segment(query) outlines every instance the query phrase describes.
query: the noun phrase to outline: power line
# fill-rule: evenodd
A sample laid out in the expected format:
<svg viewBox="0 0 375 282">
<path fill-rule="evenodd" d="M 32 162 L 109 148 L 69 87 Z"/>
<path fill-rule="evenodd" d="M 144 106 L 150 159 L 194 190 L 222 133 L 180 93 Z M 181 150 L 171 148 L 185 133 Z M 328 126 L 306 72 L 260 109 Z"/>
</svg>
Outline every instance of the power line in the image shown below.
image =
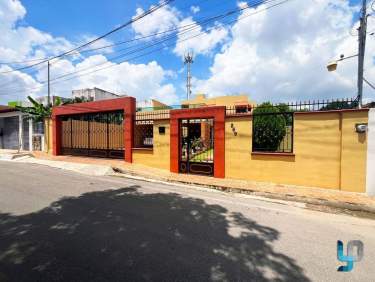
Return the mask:
<svg viewBox="0 0 375 282">
<path fill-rule="evenodd" d="M 180 28 L 180 32 L 175 35 L 170 35 L 165 39 L 147 46 L 146 44 L 146 47 L 142 47 L 137 49 L 120 55 L 115 57 L 110 58 L 109 61 L 118 59 L 125 56 L 126 55 L 132 54 L 139 51 L 142 51 L 147 48 L 153 47 L 153 46 L 164 42 L 169 40 L 177 35 L 180 35 L 192 30 L 202 27 L 199 25 L 202 24 L 206 25 L 210 22 L 223 18 L 227 17 L 234 14 L 250 8 L 251 7 L 246 7 L 248 8 L 241 8 L 237 9 L 221 14 L 212 17 L 206 18 L 203 19 L 198 22 L 197 22 L 180 27 L 172 29 L 173 30 L 179 30 Z M 89 66 L 91 67 L 85 69 L 63 75 L 59 77 L 52 79 L 54 80 L 79 72 L 85 71 L 86 69 L 90 69 L 94 66 Z M 254 3 L 254 5 L 261 3 L 265 3 L 277 1 L 275 0 L 268 0 L 266 1 L 258 1 L 258 3 Z M 114 53 L 117 53 L 122 51 L 131 49 L 134 46 L 131 46 L 117 51 Z M 95 65 L 94 67 L 99 66 L 104 64 L 97 64 L 99 65 Z M 46 83 L 46 81 L 43 81 L 39 83 Z M 12 89 L 6 89 L 8 91 Z M 105 64 L 109 63 L 110 62 L 106 62 Z"/>
<path fill-rule="evenodd" d="M 0 74 L 4 74 L 9 73 L 16 71 L 22 70 L 36 66 L 51 60 L 59 58 L 71 53 L 77 51 L 98 41 L 124 28 L 128 26 L 153 13 L 163 7 L 174 1 L 175 0 L 164 0 L 164 1 L 155 6 L 151 6 L 151 8 L 145 12 L 133 18 L 125 23 L 98 37 L 83 44 L 68 51 L 64 52 L 60 54 L 34 64 L 15 69 L 10 71 L 2 72 Z"/>
<path fill-rule="evenodd" d="M 93 68 L 92 66 L 86 69 L 77 71 L 71 73 L 65 74 L 57 78 L 52 79 L 52 84 L 57 84 L 55 83 L 67 81 L 75 78 L 84 76 L 90 74 L 95 73 L 102 70 L 117 66 L 121 63 L 131 61 L 145 56 L 158 51 L 162 50 L 167 47 L 174 45 L 174 44 L 169 44 L 160 48 L 151 50 L 151 51 L 138 55 L 129 59 L 118 62 L 118 64 L 108 66 L 93 70 L 89 72 L 78 75 L 74 74 Z M 236 22 L 253 15 L 281 5 L 292 0 L 285 0 L 269 6 L 261 10 L 258 10 L 253 13 L 244 16 L 235 20 L 231 21 L 227 23 L 232 23 Z M 129 54 L 138 52 L 154 46 L 160 44 L 161 42 L 156 43 L 152 44 L 145 48 L 140 48 L 132 52 L 123 54 L 111 59 L 117 59 L 124 56 Z M 27 90 L 32 90 L 41 89 L 47 82 L 40 82 L 41 85 L 37 87 L 26 89 L 19 91 L 13 91 L 13 93 L 27 92 Z M 196 35 L 180 40 L 180 42 L 186 41 L 202 35 L 206 32 L 204 30 Z M 273 2 L 277 0 L 269 0 L 267 1 L 259 1 L 259 3 L 264 3 Z M 226 16 L 233 15 L 233 10 L 224 14 Z M 253 7 L 247 7 L 243 8 L 236 10 L 238 11 L 242 11 Z M 107 64 L 112 62 L 108 61 L 108 62 L 94 66 L 94 67 L 98 67 L 98 66 Z M 59 79 L 72 75 L 73 76 L 62 80 Z M 7 89 L 6 89 L 6 91 L 12 91 Z M 213 17 L 217 18 L 218 16 Z M 170 38 L 166 40 L 170 40 Z M 5 94 L 0 94 L 1 95 Z"/>
<path fill-rule="evenodd" d="M 64 54 L 58 57 L 63 57 L 67 56 L 78 55 L 84 53 L 110 48 L 125 44 L 142 40 L 156 36 L 166 34 L 171 32 L 180 30 L 182 28 L 197 25 L 195 24 L 200 24 L 205 22 L 207 18 L 203 18 L 204 19 L 199 20 L 194 23 L 188 24 L 183 26 L 175 27 L 171 29 L 160 32 L 155 33 L 144 36 L 138 37 L 128 40 L 116 42 L 112 44 L 102 46 L 90 49 L 87 49 L 79 51 L 74 51 Z M 55 57 L 46 57 L 44 58 L 34 59 L 23 61 L 4 62 L 0 62 L 0 65 L 4 65 L 21 64 L 30 62 L 41 61 L 45 62 L 49 60 L 55 59 Z M 268 0 L 263 1 L 259 1 L 253 4 L 257 6 L 261 4 L 265 4 L 271 2 L 278 1 L 276 0 Z M 14 71 L 20 70 L 23 68 L 19 68 L 11 71 L 0 72 L 0 74 L 3 74 Z M 208 18 L 211 21 L 216 20 L 224 15 L 220 15 L 215 18 Z M 236 10 L 239 12 L 246 8 L 241 8 Z M 197 3 L 205 2 L 209 0 L 202 0 Z M 25 67 L 33 67 L 33 65 Z"/>
<path fill-rule="evenodd" d="M 363 79 L 371 88 L 375 90 L 375 85 L 371 83 L 365 78 L 363 76 Z"/>
<path fill-rule="evenodd" d="M 114 67 L 119 65 L 111 65 L 109 66 L 108 66 L 97 69 L 78 75 L 74 75 L 75 74 L 81 72 L 85 70 L 82 70 L 63 75 L 65 77 L 71 75 L 72 75 L 74 76 L 61 80 L 57 80 L 57 78 L 53 79 L 51 84 L 55 84 L 61 82 L 67 81 L 75 78 L 80 77 L 94 73 L 95 73 L 102 70 Z M 168 47 L 174 45 L 174 43 L 172 43 L 157 49 L 154 49 L 150 51 L 133 57 L 129 59 L 118 62 L 118 64 L 125 62 L 128 62 L 162 50 L 166 47 Z M 290 0 L 285 0 L 280 2 L 273 5 L 267 7 L 262 10 L 255 11 L 255 12 L 244 16 L 241 18 L 228 22 L 229 23 L 237 22 L 238 21 L 253 15 L 267 10 L 286 3 L 287 2 L 292 1 Z M 13 91 L 13 93 L 18 93 L 27 92 L 27 90 L 33 90 L 40 89 L 47 83 L 45 82 L 41 82 L 42 85 L 41 85 L 37 87 L 27 89 L 19 91 Z M 204 34 L 204 32 L 200 32 L 200 33 L 189 38 L 185 38 L 179 42 L 182 42 L 195 38 Z M 95 67 L 106 64 L 111 63 L 112 62 L 106 62 L 106 63 L 95 66 Z M 269 2 L 273 2 L 276 0 L 269 0 Z M 122 57 L 125 55 L 121 55 L 117 57 Z M 91 67 L 87 69 L 91 69 L 93 67 Z"/>
<path fill-rule="evenodd" d="M 154 33 L 144 36 L 137 37 L 129 40 L 121 41 L 106 45 L 90 49 L 80 50 L 82 51 L 77 51 L 66 54 L 60 57 L 68 56 L 77 55 L 84 53 L 110 48 L 129 43 L 142 40 L 156 36 L 165 34 L 171 32 L 176 31 L 180 29 L 180 27 L 176 27 L 165 31 Z M 52 60 L 52 58 L 48 57 L 43 57 L 45 58 L 40 58 L 22 61 L 16 61 L 0 62 L 0 65 L 4 65 L 23 64 L 33 62 L 35 62 Z M 200 3 L 210 1 L 208 0 L 200 0 L 193 5 L 195 5 Z M 195 24 L 189 24 L 184 26 L 182 27 L 185 27 L 190 26 Z M 191 5 L 186 5 L 189 6 Z"/>
</svg>

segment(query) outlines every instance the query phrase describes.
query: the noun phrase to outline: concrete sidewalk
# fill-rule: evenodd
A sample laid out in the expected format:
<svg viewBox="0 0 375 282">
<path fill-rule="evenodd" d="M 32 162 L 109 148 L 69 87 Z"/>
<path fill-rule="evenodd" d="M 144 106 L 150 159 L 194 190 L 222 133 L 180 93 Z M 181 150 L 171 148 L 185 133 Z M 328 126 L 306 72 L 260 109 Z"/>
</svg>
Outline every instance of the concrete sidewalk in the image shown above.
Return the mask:
<svg viewBox="0 0 375 282">
<path fill-rule="evenodd" d="M 32 156 L 32 154 L 28 151 L 23 151 L 4 149 L 0 149 L 0 160 L 12 160 L 23 157 L 28 156 Z"/>
<path fill-rule="evenodd" d="M 28 159 L 27 162 L 34 162 L 93 175 L 110 175 L 141 178 L 145 180 L 190 184 L 212 188 L 224 191 L 250 194 L 265 197 L 306 203 L 311 205 L 311 207 L 320 206 L 343 210 L 344 211 L 370 213 L 375 214 L 375 198 L 362 193 L 344 192 L 337 190 L 326 189 L 313 187 L 307 187 L 288 185 L 242 180 L 232 179 L 221 179 L 203 176 L 171 173 L 167 171 L 136 164 L 128 164 L 121 160 L 104 159 L 69 156 L 53 156 L 42 153 L 35 153 L 35 159 Z M 86 169 L 77 170 L 76 167 L 82 167 L 83 164 Z M 97 171 L 92 173 L 89 171 Z M 26 161 L 21 159 L 20 161 Z"/>
</svg>

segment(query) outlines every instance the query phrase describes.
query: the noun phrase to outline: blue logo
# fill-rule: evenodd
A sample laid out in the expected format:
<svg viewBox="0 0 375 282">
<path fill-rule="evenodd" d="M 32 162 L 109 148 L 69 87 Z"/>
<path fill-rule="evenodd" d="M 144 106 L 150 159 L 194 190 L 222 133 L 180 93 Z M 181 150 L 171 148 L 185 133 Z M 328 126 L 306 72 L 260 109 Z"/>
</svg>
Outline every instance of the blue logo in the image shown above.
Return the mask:
<svg viewBox="0 0 375 282">
<path fill-rule="evenodd" d="M 354 262 L 358 262 L 362 260 L 363 256 L 363 251 L 364 249 L 362 241 L 358 240 L 353 240 L 348 242 L 347 247 L 347 254 L 345 257 L 344 252 L 344 245 L 342 241 L 338 240 L 337 243 L 337 257 L 339 261 L 347 263 L 345 264 L 347 265 L 343 265 L 338 268 L 339 273 L 340 272 L 349 272 L 353 269 L 354 263 Z M 354 249 L 356 250 L 356 254 L 354 254 Z"/>
</svg>

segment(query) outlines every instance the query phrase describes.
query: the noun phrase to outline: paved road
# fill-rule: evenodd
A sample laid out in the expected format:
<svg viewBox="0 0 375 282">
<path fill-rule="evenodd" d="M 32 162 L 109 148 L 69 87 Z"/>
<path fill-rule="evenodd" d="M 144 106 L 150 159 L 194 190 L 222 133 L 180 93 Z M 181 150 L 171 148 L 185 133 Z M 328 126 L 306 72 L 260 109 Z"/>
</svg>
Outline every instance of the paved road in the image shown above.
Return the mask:
<svg viewBox="0 0 375 282">
<path fill-rule="evenodd" d="M 300 207 L 242 195 L 228 194 L 194 187 L 160 184 L 112 177 L 91 177 L 42 166 L 9 162 L 0 162 L 0 281 L 198 281 L 267 281 L 375 281 L 375 221 L 340 215 L 336 215 L 307 210 Z M 352 273 L 339 273 L 335 270 L 340 264 L 336 258 L 336 244 L 338 239 L 345 241 L 358 239 L 364 242 L 364 259 L 355 264 Z"/>
</svg>

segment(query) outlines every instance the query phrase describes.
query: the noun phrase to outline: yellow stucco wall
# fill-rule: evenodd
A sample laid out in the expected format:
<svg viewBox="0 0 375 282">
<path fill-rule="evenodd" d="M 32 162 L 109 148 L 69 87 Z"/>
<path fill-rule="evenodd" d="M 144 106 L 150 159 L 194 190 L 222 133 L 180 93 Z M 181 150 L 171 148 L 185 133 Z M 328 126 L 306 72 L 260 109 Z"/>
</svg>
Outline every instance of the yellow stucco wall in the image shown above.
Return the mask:
<svg viewBox="0 0 375 282">
<path fill-rule="evenodd" d="M 133 149 L 133 162 L 137 164 L 147 165 L 148 166 L 163 169 L 170 170 L 170 124 L 169 120 L 161 120 L 159 121 L 155 120 L 153 130 L 153 141 L 154 143 L 153 150 L 145 150 Z M 165 126 L 165 134 L 159 134 L 159 126 Z"/>
<path fill-rule="evenodd" d="M 45 126 L 44 139 L 44 152 L 49 152 L 47 153 L 52 154 L 53 140 L 53 129 L 52 120 L 50 119 L 45 119 L 44 122 Z M 49 126 L 49 131 L 48 129 Z"/>
<path fill-rule="evenodd" d="M 359 136 L 354 130 L 355 123 L 362 122 L 367 122 L 367 112 L 337 112 L 323 113 L 296 114 L 294 128 L 294 155 L 290 156 L 270 155 L 252 155 L 252 117 L 230 118 L 226 119 L 226 142 L 225 169 L 226 177 L 289 184 L 336 189 L 341 189 L 347 191 L 365 192 L 365 178 L 366 156 L 367 147 L 365 138 Z M 234 126 L 237 136 L 232 132 L 231 123 Z M 340 116 L 342 114 L 342 122 Z"/>
<path fill-rule="evenodd" d="M 366 182 L 366 170 L 367 148 L 367 134 L 359 134 L 354 131 L 354 127 L 356 123 L 368 123 L 368 112 L 344 112 L 343 115 L 342 129 L 343 135 L 342 149 L 341 184 L 341 189 L 345 191 L 365 192 Z"/>
</svg>

